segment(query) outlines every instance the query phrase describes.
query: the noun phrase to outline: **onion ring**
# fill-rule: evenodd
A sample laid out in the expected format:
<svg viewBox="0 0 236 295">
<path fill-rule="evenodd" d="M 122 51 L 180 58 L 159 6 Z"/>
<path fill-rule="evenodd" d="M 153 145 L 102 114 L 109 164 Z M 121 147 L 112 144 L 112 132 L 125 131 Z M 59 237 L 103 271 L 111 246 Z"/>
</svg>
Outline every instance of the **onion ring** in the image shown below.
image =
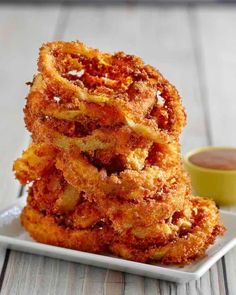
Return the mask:
<svg viewBox="0 0 236 295">
<path fill-rule="evenodd" d="M 164 246 L 158 247 L 151 247 L 150 249 L 140 250 L 121 243 L 113 243 L 111 246 L 111 252 L 123 258 L 142 262 L 153 261 L 157 261 L 164 264 L 187 264 L 199 257 L 203 256 L 208 246 L 214 242 L 216 236 L 223 234 L 224 228 L 219 221 L 219 214 L 215 204 L 211 200 L 197 197 L 193 197 L 192 201 L 195 208 L 194 224 L 191 230 L 186 234 L 176 239 Z"/>
<path fill-rule="evenodd" d="M 73 229 L 69 229 L 61 225 L 58 225 L 53 216 L 49 215 L 45 215 L 27 205 L 23 210 L 21 217 L 21 223 L 34 239 L 42 243 L 63 247 L 89 252 L 98 253 L 102 253 L 107 252 L 107 248 L 112 238 L 113 232 L 108 227 L 91 229 L 81 229 L 77 230 Z"/>
<path fill-rule="evenodd" d="M 159 198 L 145 201 L 138 203 L 131 203 L 107 196 L 95 203 L 86 201 L 86 195 L 77 191 L 66 182 L 60 171 L 54 169 L 46 178 L 44 177 L 35 181 L 29 191 L 28 204 L 33 208 L 48 215 L 53 215 L 60 216 L 60 222 L 63 218 L 65 225 L 66 225 L 88 227 L 93 225 L 102 220 L 107 220 L 114 230 L 127 235 L 127 230 L 134 236 L 140 237 L 141 235 L 145 236 L 145 232 L 152 232 L 156 230 L 155 239 L 161 235 L 160 227 L 167 229 L 169 224 L 164 225 L 163 220 L 169 219 L 177 211 L 183 211 L 187 203 L 185 199 L 186 189 L 184 185 L 178 193 L 173 186 L 173 190 L 176 195 L 173 199 L 173 192 L 169 191 L 165 196 L 163 192 Z M 171 232 L 167 230 L 168 235 Z"/>
<path fill-rule="evenodd" d="M 90 48 L 79 42 L 58 42 L 45 43 L 40 50 L 38 65 L 39 72 L 32 81 L 24 110 L 26 127 L 31 133 L 33 143 L 14 164 L 13 171 L 22 184 L 32 182 L 29 189 L 27 203 L 21 215 L 21 222 L 28 232 L 39 242 L 91 252 L 114 254 L 127 259 L 144 262 L 159 262 L 165 264 L 186 264 L 202 255 L 216 237 L 224 232 L 224 228 L 220 223 L 218 210 L 212 201 L 191 195 L 190 179 L 182 169 L 179 139 L 186 117 L 178 92 L 157 70 L 143 62 L 140 58 L 122 53 L 109 54 Z"/>
<path fill-rule="evenodd" d="M 17 179 L 23 184 L 25 184 L 34 180 L 35 180 L 45 173 L 53 167 L 55 163 L 56 153 L 56 149 L 53 147 L 44 143 L 38 144 L 31 144 L 26 151 L 24 151 L 21 157 L 14 162 L 13 169 L 15 173 Z"/>
<path fill-rule="evenodd" d="M 126 115 L 128 120 L 132 127 L 139 129 L 136 121 L 137 117 L 123 109 L 127 107 L 127 102 L 131 101 L 132 109 L 137 111 L 137 109 L 141 111 L 146 99 L 151 100 L 152 105 L 157 91 L 161 93 L 164 99 L 164 103 L 170 111 L 171 119 L 168 125 L 170 125 L 169 129 L 175 132 L 180 132 L 185 123 L 185 115 L 178 93 L 174 87 L 162 77 L 160 73 L 150 66 L 145 65 L 139 58 L 119 53 L 113 55 L 101 52 L 87 47 L 79 42 L 53 42 L 45 44 L 40 50 L 39 68 L 48 86 L 58 95 L 66 98 L 71 97 L 75 100 L 79 100 L 100 103 L 105 103 L 116 100 L 121 102 L 116 104 L 116 108 L 121 108 L 122 113 Z M 86 71 L 80 78 L 76 75 L 76 80 L 73 80 L 70 74 L 71 71 Z M 143 89 L 146 82 L 148 87 L 152 94 L 148 95 Z M 98 69 L 94 71 L 90 71 L 89 62 L 94 64 Z M 118 83 L 119 87 L 113 87 L 114 83 L 107 84 L 106 81 L 116 82 L 118 76 Z M 103 75 L 112 77 L 105 78 Z M 126 103 L 122 104 L 124 98 Z M 135 100 L 132 99 L 135 94 Z M 152 133 L 151 128 L 149 135 Z M 96 90 L 93 90 L 94 85 Z"/>
<path fill-rule="evenodd" d="M 152 166 L 140 171 L 126 169 L 122 172 L 108 176 L 104 169 L 99 171 L 96 167 L 89 163 L 87 159 L 81 155 L 64 154 L 62 156 L 57 158 L 56 165 L 57 169 L 61 170 L 68 183 L 69 183 L 77 189 L 85 192 L 88 198 L 90 195 L 92 199 L 96 198 L 97 199 L 106 194 L 115 194 L 119 196 L 122 196 L 127 199 L 137 199 L 154 195 L 160 185 L 166 181 L 170 177 L 170 173 L 165 172 L 157 166 Z"/>
</svg>

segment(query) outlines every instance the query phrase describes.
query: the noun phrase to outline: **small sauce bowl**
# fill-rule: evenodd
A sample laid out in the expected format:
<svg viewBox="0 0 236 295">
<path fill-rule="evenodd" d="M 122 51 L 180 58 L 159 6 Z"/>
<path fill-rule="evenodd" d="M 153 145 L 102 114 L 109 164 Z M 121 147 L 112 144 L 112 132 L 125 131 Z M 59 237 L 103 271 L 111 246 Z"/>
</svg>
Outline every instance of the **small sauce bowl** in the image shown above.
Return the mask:
<svg viewBox="0 0 236 295">
<path fill-rule="evenodd" d="M 209 146 L 196 149 L 186 154 L 183 160 L 185 168 L 189 174 L 191 178 L 192 186 L 194 191 L 197 195 L 205 197 L 209 197 L 215 200 L 218 205 L 236 205 L 236 170 L 225 170 L 208 168 L 202 167 L 192 163 L 189 158 L 195 154 L 205 151 L 214 150 L 227 150 L 231 149 L 236 151 L 236 148 L 226 147 L 215 147 Z"/>
</svg>

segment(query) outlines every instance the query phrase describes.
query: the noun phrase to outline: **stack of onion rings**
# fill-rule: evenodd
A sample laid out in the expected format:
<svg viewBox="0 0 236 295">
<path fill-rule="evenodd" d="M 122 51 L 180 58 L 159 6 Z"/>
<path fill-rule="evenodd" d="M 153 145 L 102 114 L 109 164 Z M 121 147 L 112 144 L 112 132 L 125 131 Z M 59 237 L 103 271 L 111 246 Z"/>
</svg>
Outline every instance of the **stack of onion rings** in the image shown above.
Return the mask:
<svg viewBox="0 0 236 295">
<path fill-rule="evenodd" d="M 188 177 L 184 172 L 181 164 L 179 138 L 186 121 L 185 112 L 177 90 L 154 68 L 143 63 L 140 58 L 122 53 L 108 54 L 88 47 L 78 42 L 53 42 L 44 44 L 40 51 L 38 66 L 39 72 L 33 79 L 24 111 L 26 126 L 31 133 L 33 142 L 20 158 L 15 161 L 13 169 L 21 184 L 32 183 L 29 190 L 27 204 L 21 215 L 22 224 L 36 241 L 84 251 L 115 254 L 124 258 L 143 262 L 156 261 L 166 264 L 185 264 L 203 255 L 207 248 L 224 229 L 219 220 L 218 210 L 212 201 L 192 196 Z"/>
</svg>

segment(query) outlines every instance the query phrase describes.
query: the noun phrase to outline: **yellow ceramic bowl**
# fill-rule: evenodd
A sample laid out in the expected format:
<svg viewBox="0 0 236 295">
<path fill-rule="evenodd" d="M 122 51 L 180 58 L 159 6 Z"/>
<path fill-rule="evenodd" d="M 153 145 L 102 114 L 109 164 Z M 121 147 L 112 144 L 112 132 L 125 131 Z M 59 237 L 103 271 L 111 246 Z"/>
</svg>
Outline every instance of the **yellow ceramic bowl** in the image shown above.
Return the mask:
<svg viewBox="0 0 236 295">
<path fill-rule="evenodd" d="M 236 205 L 236 170 L 224 170 L 205 168 L 196 165 L 190 162 L 189 159 L 192 155 L 203 151 L 217 149 L 229 149 L 229 147 L 209 147 L 211 146 L 197 149 L 190 152 L 184 157 L 184 166 L 187 171 L 190 175 L 193 189 L 196 194 L 200 196 L 210 197 L 210 198 L 214 199 L 217 204 L 222 205 Z M 235 148 L 231 148 L 235 150 Z"/>
</svg>

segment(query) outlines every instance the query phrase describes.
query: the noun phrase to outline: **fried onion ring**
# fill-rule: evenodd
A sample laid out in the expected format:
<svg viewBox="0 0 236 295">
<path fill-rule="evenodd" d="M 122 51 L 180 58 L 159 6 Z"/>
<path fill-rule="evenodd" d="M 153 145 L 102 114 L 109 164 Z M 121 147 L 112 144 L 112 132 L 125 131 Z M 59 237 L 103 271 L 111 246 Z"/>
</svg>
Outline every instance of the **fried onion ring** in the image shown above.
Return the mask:
<svg viewBox="0 0 236 295">
<path fill-rule="evenodd" d="M 40 242 L 89 252 L 114 254 L 123 258 L 143 262 L 157 262 L 165 264 L 186 264 L 203 255 L 208 247 L 225 229 L 220 223 L 218 209 L 211 200 L 192 196 L 190 180 L 182 168 L 179 138 L 186 121 L 186 115 L 177 90 L 153 67 L 144 63 L 140 58 L 119 52 L 114 54 L 104 53 L 88 47 L 80 42 L 67 42 L 59 41 L 44 44 L 40 50 L 38 64 L 38 72 L 32 81 L 24 110 L 26 127 L 31 133 L 33 142 L 13 166 L 15 174 L 22 184 L 30 183 L 27 202 L 21 216 L 21 222 L 34 239 Z"/>
<path fill-rule="evenodd" d="M 63 174 L 68 183 L 69 183 L 77 189 L 85 192 L 88 198 L 91 194 L 92 199 L 96 198 L 97 199 L 106 194 L 113 194 L 123 196 L 127 199 L 139 199 L 141 198 L 151 196 L 156 193 L 159 186 L 167 180 L 170 174 L 166 173 L 157 166 L 152 166 L 140 171 L 126 169 L 118 174 L 113 174 L 109 177 L 105 170 L 99 170 L 91 164 L 89 162 L 86 158 L 81 155 L 64 154 L 62 156 L 57 158 L 56 167 L 63 172 Z"/>
<path fill-rule="evenodd" d="M 56 222 L 54 217 L 50 215 L 45 215 L 34 209 L 28 206 L 23 209 L 21 216 L 21 223 L 34 239 L 42 243 L 63 247 L 89 252 L 98 253 L 102 253 L 107 252 L 107 247 L 111 240 L 113 232 L 108 227 L 104 226 L 104 228 L 84 229 L 70 229 L 61 225 L 61 226 Z"/>
<path fill-rule="evenodd" d="M 115 105 L 118 110 L 120 109 L 127 119 L 127 124 L 138 132 L 143 132 L 139 119 L 141 112 L 145 111 L 144 105 L 147 104 L 148 111 L 156 99 L 156 91 L 165 100 L 163 105 L 158 104 L 153 112 L 157 118 L 160 113 L 165 113 L 165 107 L 171 112 L 166 116 L 170 116 L 168 125 L 169 131 L 180 132 L 185 123 L 185 115 L 178 93 L 174 87 L 162 77 L 162 75 L 150 66 L 145 65 L 139 58 L 121 53 L 114 54 L 114 55 L 103 53 L 88 47 L 79 42 L 54 42 L 46 44 L 40 49 L 39 68 L 47 84 L 52 90 L 54 94 L 66 99 L 71 98 L 75 101 L 85 101 L 99 103 L 106 103 L 116 101 Z M 155 129 L 150 127 L 148 133 L 150 137 Z M 77 72 L 85 71 L 79 78 Z M 91 61 L 97 69 L 91 69 Z M 128 112 L 126 107 L 131 105 Z M 71 75 L 72 70 L 77 73 Z M 113 87 L 118 83 L 119 87 Z M 147 124 L 150 124 L 150 117 Z M 130 113 L 130 108 L 134 111 Z M 149 90 L 149 95 L 146 94 Z"/>
<path fill-rule="evenodd" d="M 55 162 L 56 154 L 56 149 L 52 146 L 42 143 L 38 144 L 31 144 L 26 151 L 24 151 L 21 157 L 14 162 L 13 169 L 15 173 L 16 177 L 22 184 L 26 184 L 28 182 L 35 180 L 42 175 L 47 172 L 50 168 L 54 166 Z"/>
<path fill-rule="evenodd" d="M 113 243 L 111 246 L 111 252 L 128 260 L 133 260 L 142 262 L 155 261 L 165 264 L 186 264 L 204 255 L 205 251 L 211 243 L 212 244 L 217 236 L 223 234 L 224 228 L 219 221 L 219 214 L 215 204 L 211 200 L 197 197 L 193 197 L 192 201 L 194 206 L 193 227 L 186 233 L 164 246 L 158 247 L 151 247 L 150 249 L 140 250 L 136 248 L 132 248 L 127 245 L 120 243 Z"/>
</svg>

